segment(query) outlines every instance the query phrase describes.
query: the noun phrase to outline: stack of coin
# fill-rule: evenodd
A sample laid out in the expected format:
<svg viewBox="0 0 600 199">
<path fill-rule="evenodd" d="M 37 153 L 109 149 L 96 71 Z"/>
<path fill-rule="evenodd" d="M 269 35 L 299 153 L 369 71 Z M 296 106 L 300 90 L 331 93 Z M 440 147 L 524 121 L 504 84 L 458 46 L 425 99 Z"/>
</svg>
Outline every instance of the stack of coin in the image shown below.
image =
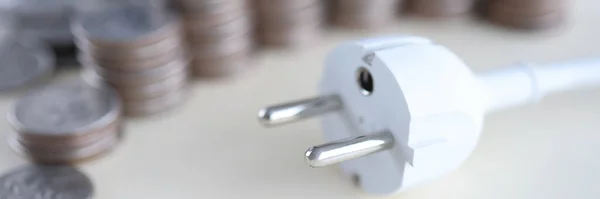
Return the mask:
<svg viewBox="0 0 600 199">
<path fill-rule="evenodd" d="M 272 46 L 285 46 L 292 47 L 310 43 L 310 41 L 317 39 L 320 33 L 324 20 L 324 10 L 325 6 L 323 1 L 319 0 L 304 0 L 300 1 L 294 0 L 255 0 L 254 5 L 256 12 L 257 33 L 258 39 L 262 44 Z"/>
<path fill-rule="evenodd" d="M 94 195 L 94 187 L 92 182 L 86 174 L 73 167 L 67 166 L 53 166 L 27 165 L 12 170 L 0 177 L 0 184 L 5 185 L 0 187 L 0 198 L 5 199 L 15 199 L 20 198 L 24 199 L 41 198 L 82 199 L 91 199 Z"/>
<path fill-rule="evenodd" d="M 403 0 L 331 0 L 329 7 L 330 13 L 330 20 L 333 25 L 348 28 L 357 28 L 361 29 L 368 28 L 375 28 L 380 27 L 393 21 L 403 4 Z"/>
<path fill-rule="evenodd" d="M 32 38 L 16 36 L 11 33 L 6 33 L 0 40 L 0 92 L 8 91 L 12 91 L 17 89 L 29 87 L 48 79 L 52 76 L 55 68 L 55 59 L 50 47 L 39 41 Z"/>
<path fill-rule="evenodd" d="M 9 143 L 12 149 L 21 155 L 37 163 L 44 164 L 72 164 L 91 159 L 111 150 L 116 146 L 121 137 L 121 104 L 116 92 L 106 87 L 95 86 L 87 83 L 80 79 L 69 79 L 69 80 L 45 86 L 27 93 L 19 99 L 9 112 L 7 117 L 10 124 L 16 132 L 9 137 Z"/>
<path fill-rule="evenodd" d="M 252 22 L 247 0 L 174 0 L 175 6 L 180 9 L 184 19 L 185 31 L 188 43 L 189 53 L 192 59 L 190 66 L 191 70 L 195 76 L 206 77 L 219 77 L 231 75 L 247 70 L 250 66 L 249 59 L 253 46 L 253 42 L 251 33 L 252 27 Z"/>
<path fill-rule="evenodd" d="M 20 32 L 31 36 L 39 38 L 53 45 L 60 46 L 72 45 L 73 41 L 73 37 L 70 30 L 70 20 L 74 17 L 75 5 L 75 0 L 7 0 L 0 3 L 0 12 L 9 12 L 13 14 L 17 25 Z"/>
<path fill-rule="evenodd" d="M 487 16 L 492 22 L 509 27 L 524 29 L 539 29 L 550 28 L 561 24 L 566 21 L 568 8 L 570 1 L 566 0 L 491 0 L 487 0 L 486 5 Z"/>
<path fill-rule="evenodd" d="M 4 40 L 8 37 L 12 35 L 14 35 L 16 23 L 14 17 L 11 13 L 7 12 L 4 11 L 0 9 L 0 40 Z"/>
<path fill-rule="evenodd" d="M 410 13 L 415 14 L 420 16 L 433 17 L 448 17 L 452 16 L 461 15 L 470 12 L 474 6 L 475 0 L 412 0 L 408 2 L 408 9 Z"/>
<path fill-rule="evenodd" d="M 124 113 L 128 116 L 148 116 L 167 111 L 181 104 L 187 96 L 188 70 L 189 59 L 186 55 L 182 35 L 180 19 L 173 14 L 159 7 L 131 5 L 86 15 L 82 17 L 80 21 L 74 24 L 73 29 L 77 45 L 80 51 L 79 58 L 85 69 L 84 76 L 88 81 L 101 82 L 114 88 L 122 99 L 124 104 Z"/>
</svg>

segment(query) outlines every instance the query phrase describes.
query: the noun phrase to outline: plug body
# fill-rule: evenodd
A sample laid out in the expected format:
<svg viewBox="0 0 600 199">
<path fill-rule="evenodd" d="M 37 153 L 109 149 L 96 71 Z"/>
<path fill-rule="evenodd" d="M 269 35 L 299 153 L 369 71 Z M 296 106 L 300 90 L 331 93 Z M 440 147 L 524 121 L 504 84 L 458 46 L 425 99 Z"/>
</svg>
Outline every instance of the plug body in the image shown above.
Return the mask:
<svg viewBox="0 0 600 199">
<path fill-rule="evenodd" d="M 391 132 L 395 140 L 394 146 L 389 150 L 340 163 L 340 166 L 346 175 L 358 177 L 360 186 L 370 193 L 381 194 L 390 194 L 435 178 L 454 169 L 465 160 L 475 147 L 481 130 L 484 107 L 482 96 L 478 95 L 480 88 L 468 67 L 455 55 L 443 46 L 437 45 L 424 38 L 407 36 L 375 38 L 346 43 L 334 50 L 327 58 L 320 86 L 320 95 L 339 95 L 344 109 L 322 116 L 322 127 L 325 140 L 329 142 L 384 131 Z"/>
<path fill-rule="evenodd" d="M 325 144 L 309 148 L 305 155 L 308 164 L 314 167 L 321 167 L 339 163 L 340 167 L 347 176 L 358 180 L 359 185 L 368 193 L 383 195 L 394 194 L 443 176 L 461 165 L 477 146 L 485 114 L 537 101 L 546 94 L 555 92 L 600 85 L 600 59 L 596 59 L 552 65 L 540 69 L 528 63 L 478 75 L 474 74 L 464 62 L 448 49 L 425 38 L 410 36 L 393 36 L 372 38 L 344 43 L 328 54 L 319 88 L 319 97 L 265 108 L 259 111 L 259 120 L 267 126 L 274 126 L 320 115 Z"/>
</svg>

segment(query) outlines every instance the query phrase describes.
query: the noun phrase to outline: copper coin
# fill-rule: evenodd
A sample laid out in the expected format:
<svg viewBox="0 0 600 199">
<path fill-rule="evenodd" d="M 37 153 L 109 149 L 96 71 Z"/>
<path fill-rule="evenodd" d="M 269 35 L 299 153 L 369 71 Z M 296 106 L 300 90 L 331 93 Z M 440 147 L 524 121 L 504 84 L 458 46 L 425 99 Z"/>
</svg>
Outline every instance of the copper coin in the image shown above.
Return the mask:
<svg viewBox="0 0 600 199">
<path fill-rule="evenodd" d="M 254 0 L 254 7 L 257 13 L 258 12 L 282 12 L 301 9 L 307 7 L 312 6 L 316 4 L 321 4 L 324 2 L 320 0 Z"/>
<path fill-rule="evenodd" d="M 317 23 L 315 24 L 302 26 L 290 27 L 287 29 L 269 29 L 265 28 L 258 31 L 257 36 L 262 44 L 273 46 L 283 46 L 292 47 L 306 45 L 313 43 L 310 41 L 316 40 L 320 36 L 322 32 L 321 23 Z"/>
<path fill-rule="evenodd" d="M 232 37 L 207 44 L 201 43 L 192 43 L 191 47 L 190 52 L 194 59 L 213 58 L 218 58 L 233 54 L 242 50 L 248 49 L 252 47 L 253 43 L 251 36 L 248 34 L 243 34 Z"/>
<path fill-rule="evenodd" d="M 385 13 L 396 12 L 398 7 L 402 0 L 332 0 L 330 5 L 333 13 L 339 13 L 350 14 L 365 15 L 369 15 L 379 13 Z"/>
<path fill-rule="evenodd" d="M 466 13 L 471 11 L 474 6 L 475 0 L 413 0 L 409 2 L 409 8 L 410 12 L 418 15 L 434 17 L 440 17 L 458 15 Z"/>
<path fill-rule="evenodd" d="M 554 27 L 562 24 L 566 21 L 567 17 L 566 13 L 560 12 L 550 13 L 537 16 L 524 16 L 514 15 L 496 10 L 491 10 L 488 14 L 489 19 L 493 22 L 504 26 L 516 28 L 521 29 L 545 29 Z"/>
<path fill-rule="evenodd" d="M 94 136 L 87 139 L 75 140 L 70 140 L 66 141 L 61 139 L 33 140 L 21 137 L 18 134 L 13 137 L 13 141 L 17 144 L 29 151 L 37 151 L 43 153 L 55 153 L 62 154 L 69 153 L 74 150 L 87 147 L 94 144 L 107 137 L 114 136 L 115 132 L 119 130 L 120 123 L 114 126 L 108 127 L 100 131 Z"/>
<path fill-rule="evenodd" d="M 96 142 L 81 148 L 73 149 L 60 152 L 55 152 L 44 150 L 34 150 L 24 147 L 17 142 L 13 139 L 9 139 L 9 146 L 18 154 L 31 160 L 36 163 L 41 164 L 58 164 L 65 165 L 76 164 L 84 162 L 95 158 L 111 150 L 116 147 L 120 140 L 120 138 L 117 132 L 109 134 L 111 135 L 104 137 Z"/>
<path fill-rule="evenodd" d="M 139 100 L 153 98 L 166 94 L 173 90 L 177 90 L 187 85 L 188 81 L 188 77 L 189 75 L 187 71 L 180 74 L 173 76 L 161 81 L 153 83 L 149 85 L 138 87 L 126 87 L 118 88 L 119 92 L 125 101 L 132 100 Z"/>
<path fill-rule="evenodd" d="M 198 43 L 210 43 L 216 41 L 225 39 L 241 34 L 245 34 L 251 31 L 252 26 L 250 18 L 246 17 L 239 17 L 239 18 L 217 25 L 209 25 L 198 23 L 187 23 L 187 37 L 191 42 Z"/>
<path fill-rule="evenodd" d="M 193 13 L 203 15 L 217 14 L 222 13 L 229 12 L 240 9 L 240 8 L 249 6 L 246 0 L 204 0 L 200 1 L 194 0 L 175 0 L 175 3 L 179 4 L 181 10 L 185 13 Z"/>
<path fill-rule="evenodd" d="M 174 108 L 180 105 L 186 100 L 189 95 L 188 92 L 189 90 L 186 86 L 177 90 L 174 90 L 161 96 L 149 99 L 131 101 L 127 101 L 125 107 L 125 115 L 132 117 L 138 117 L 149 116 L 160 113 L 165 112 Z"/>
<path fill-rule="evenodd" d="M 488 2 L 488 10 L 495 12 L 499 12 L 510 13 L 515 15 L 524 16 L 538 16 L 556 12 L 566 12 L 568 8 L 568 1 L 562 0 L 535 0 L 523 1 L 501 0 L 496 0 Z"/>
<path fill-rule="evenodd" d="M 520 8 L 518 9 L 544 10 L 555 10 L 555 8 L 565 8 L 573 1 L 569 0 L 530 0 L 526 1 L 520 0 L 489 0 L 491 4 L 492 3 L 501 3 L 510 6 L 515 6 Z"/>
<path fill-rule="evenodd" d="M 335 26 L 347 28 L 358 29 L 362 29 L 379 28 L 391 23 L 395 19 L 395 15 L 390 14 L 372 15 L 343 15 L 339 13 L 333 15 L 331 19 L 331 23 Z"/>
<path fill-rule="evenodd" d="M 37 148 L 56 149 L 73 148 L 82 147 L 94 142 L 102 137 L 105 137 L 107 133 L 112 132 L 121 127 L 123 120 L 120 118 L 104 128 L 88 132 L 87 133 L 70 137 L 62 136 L 48 136 L 32 135 L 25 133 L 15 133 L 15 139 L 23 146 L 29 148 Z"/>
<path fill-rule="evenodd" d="M 121 112 L 121 102 L 117 94 L 112 89 L 89 84 L 81 79 L 69 79 L 69 80 L 44 87 L 30 92 L 21 97 L 8 114 L 8 121 L 17 133 L 9 140 L 12 148 L 19 154 L 35 160 L 42 159 L 59 163 L 64 163 L 94 155 L 95 151 L 90 149 L 106 137 L 115 136 L 105 131 L 115 131 L 120 124 Z"/>
<path fill-rule="evenodd" d="M 99 48 L 136 48 L 156 43 L 163 40 L 168 37 L 175 37 L 179 35 L 181 30 L 181 25 L 179 20 L 174 14 L 167 12 L 163 13 L 158 11 L 150 10 L 146 7 L 128 6 L 119 9 L 84 15 L 71 27 L 76 38 L 80 40 L 86 40 L 93 45 Z"/>
<path fill-rule="evenodd" d="M 370 28 L 376 28 L 382 26 L 391 22 L 397 16 L 399 4 L 404 1 L 394 0 L 378 0 L 374 1 L 358 0 L 351 0 L 347 1 L 343 0 L 336 0 L 331 2 L 331 10 L 329 14 L 330 22 L 335 26 L 357 29 Z"/>
<path fill-rule="evenodd" d="M 252 67 L 250 63 L 250 54 L 249 50 L 243 50 L 230 55 L 224 57 L 212 58 L 196 59 L 192 61 L 190 68 L 194 76 L 203 77 L 217 77 L 240 73 L 245 71 Z"/>
<path fill-rule="evenodd" d="M 179 49 L 175 49 L 156 56 L 144 59 L 138 60 L 109 60 L 97 59 L 90 57 L 90 55 L 83 53 L 78 53 L 77 58 L 82 65 L 87 65 L 98 66 L 105 69 L 113 71 L 130 72 L 137 72 L 137 71 L 153 69 L 167 64 L 173 60 L 181 58 L 187 56 L 184 49 L 180 48 Z"/>
<path fill-rule="evenodd" d="M 175 37 L 168 37 L 161 41 L 157 43 L 149 45 L 131 49 L 123 48 L 100 48 L 93 46 L 90 42 L 83 40 L 76 41 L 78 48 L 84 53 L 88 54 L 95 59 L 110 60 L 138 60 L 150 58 L 155 57 L 168 52 L 177 50 L 178 48 L 182 48 L 183 44 L 182 39 L 183 38 L 174 36 Z"/>
<path fill-rule="evenodd" d="M 226 23 L 232 21 L 241 17 L 249 17 L 249 7 L 240 7 L 226 12 L 216 13 L 208 13 L 210 14 L 192 12 L 186 13 L 182 13 L 183 19 L 186 25 L 186 26 L 190 26 L 187 24 L 198 24 L 194 26 L 202 26 L 204 27 L 215 26 Z"/>
<path fill-rule="evenodd" d="M 97 148 L 96 146 L 100 145 L 108 140 L 112 140 L 117 136 L 117 132 L 118 128 L 113 128 L 109 129 L 105 129 L 104 136 L 99 137 L 91 142 L 85 143 L 77 143 L 77 145 L 67 146 L 61 146 L 57 147 L 53 146 L 36 145 L 35 143 L 28 143 L 31 145 L 25 145 L 25 143 L 16 138 L 11 139 L 12 144 L 19 145 L 17 146 L 22 147 L 22 150 L 31 154 L 43 156 L 70 156 L 77 153 L 81 154 L 81 152 L 89 151 L 91 147 L 92 148 Z"/>
<path fill-rule="evenodd" d="M 162 66 L 151 69 L 141 71 L 131 72 L 115 71 L 97 66 L 91 65 L 84 65 L 84 67 L 93 71 L 105 81 L 109 84 L 115 86 L 127 86 L 146 85 L 154 82 L 159 81 L 186 70 L 187 68 L 188 62 L 186 58 L 179 58 L 181 59 L 176 59 Z"/>
<path fill-rule="evenodd" d="M 279 10 L 279 12 L 268 12 L 256 13 L 260 21 L 256 24 L 261 28 L 269 28 L 274 26 L 279 27 L 287 27 L 300 25 L 307 24 L 311 24 L 318 23 L 324 20 L 324 8 L 319 4 L 315 4 L 300 9 L 292 10 Z"/>
<path fill-rule="evenodd" d="M 140 100 L 157 97 L 169 92 L 173 90 L 176 90 L 188 84 L 189 74 L 187 70 L 186 70 L 166 78 L 165 79 L 150 83 L 146 85 L 130 86 L 117 85 L 113 86 L 103 81 L 101 77 L 98 76 L 94 73 L 89 73 L 87 74 L 90 81 L 94 81 L 98 84 L 105 84 L 114 88 L 118 92 L 120 97 L 124 100 Z"/>
</svg>

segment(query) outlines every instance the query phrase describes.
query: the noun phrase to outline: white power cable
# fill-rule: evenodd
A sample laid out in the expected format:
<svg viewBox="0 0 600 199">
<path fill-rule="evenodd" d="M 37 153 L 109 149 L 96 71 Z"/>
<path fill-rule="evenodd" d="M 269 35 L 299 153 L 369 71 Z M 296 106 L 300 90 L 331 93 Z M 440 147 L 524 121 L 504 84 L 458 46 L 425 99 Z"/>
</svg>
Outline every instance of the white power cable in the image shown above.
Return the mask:
<svg viewBox="0 0 600 199">
<path fill-rule="evenodd" d="M 497 111 L 538 101 L 543 97 L 547 95 L 573 90 L 600 86 L 600 58 L 598 59 L 586 59 L 542 66 L 538 66 L 527 63 L 488 72 L 478 75 L 478 79 L 484 87 L 484 92 L 489 92 L 487 96 L 488 102 L 488 112 Z"/>
</svg>

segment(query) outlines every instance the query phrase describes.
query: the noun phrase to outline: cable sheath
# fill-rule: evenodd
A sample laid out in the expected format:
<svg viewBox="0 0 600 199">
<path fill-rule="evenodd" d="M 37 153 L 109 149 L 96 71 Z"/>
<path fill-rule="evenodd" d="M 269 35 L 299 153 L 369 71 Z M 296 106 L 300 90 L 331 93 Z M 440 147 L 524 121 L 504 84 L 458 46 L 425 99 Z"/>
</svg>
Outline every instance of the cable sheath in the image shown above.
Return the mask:
<svg viewBox="0 0 600 199">
<path fill-rule="evenodd" d="M 493 112 L 531 103 L 537 102 L 544 96 L 551 94 L 582 89 L 587 89 L 600 86 L 600 59 L 587 59 L 540 66 L 536 66 L 532 64 L 521 64 L 480 74 L 476 78 L 481 84 L 482 92 L 484 97 L 487 102 L 487 112 Z"/>
</svg>

